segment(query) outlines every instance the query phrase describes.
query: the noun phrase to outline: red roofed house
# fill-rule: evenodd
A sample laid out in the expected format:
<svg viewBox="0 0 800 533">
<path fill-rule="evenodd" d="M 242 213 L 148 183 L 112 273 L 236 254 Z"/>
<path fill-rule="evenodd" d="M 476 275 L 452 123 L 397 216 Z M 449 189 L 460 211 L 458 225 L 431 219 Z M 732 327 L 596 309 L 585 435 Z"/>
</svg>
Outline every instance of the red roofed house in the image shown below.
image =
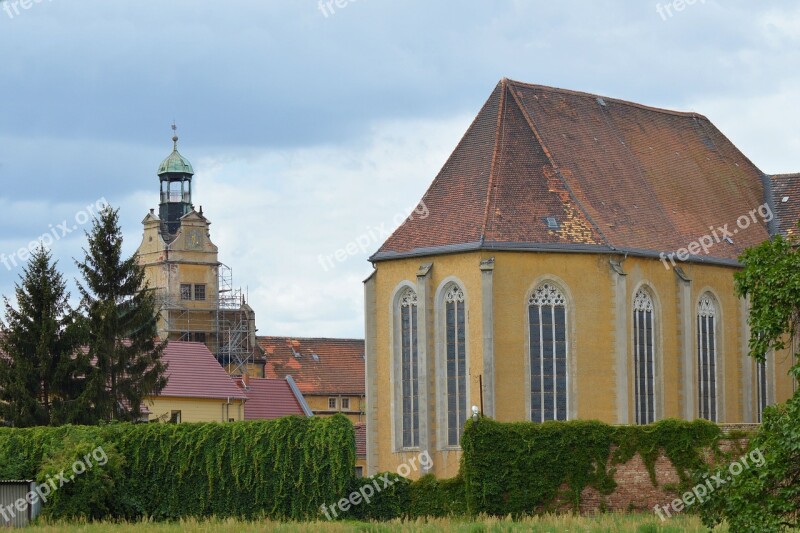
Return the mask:
<svg viewBox="0 0 800 533">
<path fill-rule="evenodd" d="M 223 368 L 203 342 L 191 342 L 169 341 L 163 353 L 162 360 L 169 365 L 166 374 L 168 381 L 166 386 L 158 397 L 148 397 L 145 403 L 149 409 L 151 421 L 155 420 L 179 422 L 213 422 L 239 421 L 245 419 L 245 404 L 247 396 Z"/>
<path fill-rule="evenodd" d="M 422 451 L 430 451 L 436 476 L 451 477 L 458 471 L 462 430 L 474 407 L 501 421 L 595 419 L 616 424 L 644 424 L 669 417 L 703 418 L 722 423 L 759 422 L 764 405 L 789 399 L 796 383 L 786 373 L 793 363 L 790 353 L 769 354 L 765 365 L 748 358 L 747 303 L 735 296 L 733 274 L 741 269 L 739 254 L 797 223 L 800 180 L 796 175 L 767 177 L 703 115 L 655 108 L 622 100 L 502 79 L 423 196 L 421 205 L 370 258 L 375 269 L 365 283 L 368 474 L 392 470 Z"/>
<path fill-rule="evenodd" d="M 245 420 L 254 420 L 273 419 L 291 415 L 308 416 L 314 415 L 290 375 L 282 379 L 251 378 L 247 374 L 236 378 L 237 385 L 245 391 L 248 399 L 245 405 Z"/>
<path fill-rule="evenodd" d="M 338 413 L 344 413 L 354 423 L 364 422 L 365 373 L 364 340 L 355 339 L 298 338 L 262 336 L 257 338 L 258 344 L 265 354 L 265 377 L 275 379 L 283 379 L 290 375 L 315 415 L 328 416 Z"/>
</svg>

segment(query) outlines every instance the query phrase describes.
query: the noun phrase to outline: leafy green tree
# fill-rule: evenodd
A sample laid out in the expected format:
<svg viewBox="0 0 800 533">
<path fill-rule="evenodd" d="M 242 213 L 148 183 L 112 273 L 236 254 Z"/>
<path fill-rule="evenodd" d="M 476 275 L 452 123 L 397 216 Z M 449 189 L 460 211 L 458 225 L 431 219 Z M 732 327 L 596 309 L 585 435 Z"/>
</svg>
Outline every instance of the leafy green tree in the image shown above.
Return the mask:
<svg viewBox="0 0 800 533">
<path fill-rule="evenodd" d="M 135 420 L 140 417 L 145 397 L 158 394 L 166 385 L 165 366 L 161 358 L 166 342 L 157 342 L 157 326 L 158 312 L 155 306 L 154 293 L 145 286 L 144 271 L 135 254 L 127 258 L 122 257 L 122 236 L 118 221 L 118 211 L 107 207 L 99 215 L 88 235 L 88 249 L 84 249 L 84 262 L 76 263 L 82 274 L 85 284 L 79 284 L 87 324 L 88 350 L 93 366 L 87 384 L 84 399 L 98 420 Z"/>
<path fill-rule="evenodd" d="M 766 354 L 770 349 L 783 350 L 797 334 L 800 323 L 800 241 L 797 235 L 784 236 L 778 235 L 773 238 L 745 251 L 739 259 L 745 268 L 734 275 L 736 292 L 739 297 L 749 297 L 750 303 L 749 324 L 751 328 L 751 337 L 749 341 L 750 356 L 763 363 Z M 796 365 L 791 369 L 795 378 L 800 378 L 800 368 Z"/>
<path fill-rule="evenodd" d="M 725 519 L 731 531 L 776 532 L 800 526 L 800 391 L 786 403 L 768 407 L 764 410 L 762 426 L 750 442 L 748 454 L 726 465 L 714 467 L 719 471 L 728 470 L 732 475 L 713 492 L 700 506 L 700 513 L 704 523 L 711 528 Z M 739 260 L 744 266 L 743 270 L 735 274 L 735 289 L 739 297 L 749 297 L 751 337 L 749 341 L 750 355 L 758 361 L 763 361 L 768 350 L 781 350 L 792 345 L 800 324 L 800 240 L 796 235 L 778 236 L 745 251 Z M 702 484 L 712 472 L 699 472 L 696 480 Z M 800 365 L 795 364 L 790 371 L 795 378 L 800 378 Z M 743 469 L 746 457 L 750 459 L 748 467 Z M 724 480 L 726 472 L 719 477 Z"/>
<path fill-rule="evenodd" d="M 760 533 L 778 532 L 800 527 L 800 395 L 796 394 L 787 403 L 767 407 L 764 412 L 762 426 L 750 443 L 748 452 L 740 457 L 734 457 L 730 465 L 718 465 L 697 473 L 695 481 L 699 485 L 706 483 L 715 474 L 724 482 L 700 504 L 700 514 L 704 524 L 711 528 L 726 519 L 730 531 L 748 531 Z"/>
<path fill-rule="evenodd" d="M 39 248 L 33 253 L 15 290 L 17 305 L 16 309 L 5 297 L 5 320 L 0 327 L 0 350 L 4 355 L 0 360 L 0 415 L 6 422 L 18 427 L 42 425 L 57 425 L 76 421 L 79 413 L 76 402 L 83 385 L 83 373 L 87 366 L 87 359 L 79 350 L 81 340 L 78 317 L 68 304 L 69 294 L 62 276 L 57 270 L 49 251 Z"/>
</svg>

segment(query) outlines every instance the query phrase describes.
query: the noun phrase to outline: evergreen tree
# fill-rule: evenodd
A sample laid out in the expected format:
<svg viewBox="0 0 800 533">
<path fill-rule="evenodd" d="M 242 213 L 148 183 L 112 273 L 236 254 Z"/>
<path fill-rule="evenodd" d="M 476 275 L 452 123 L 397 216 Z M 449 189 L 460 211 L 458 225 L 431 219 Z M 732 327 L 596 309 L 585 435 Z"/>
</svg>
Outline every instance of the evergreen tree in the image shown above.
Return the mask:
<svg viewBox="0 0 800 533">
<path fill-rule="evenodd" d="M 57 270 L 50 253 L 42 247 L 32 254 L 19 283 L 15 285 L 17 309 L 5 297 L 5 322 L 0 325 L 0 350 L 5 354 L 0 360 L 0 415 L 7 423 L 19 427 L 42 425 L 57 425 L 76 421 L 79 411 L 76 401 L 81 391 L 87 359 L 80 349 L 80 332 L 76 313 L 68 305 L 69 296 L 62 276 Z"/>
<path fill-rule="evenodd" d="M 78 264 L 86 285 L 78 284 L 85 312 L 89 356 L 93 363 L 84 398 L 97 420 L 136 420 L 141 416 L 143 398 L 160 393 L 166 384 L 165 366 L 161 359 L 166 342 L 157 342 L 157 313 L 154 294 L 144 284 L 144 271 L 135 254 L 126 259 L 122 257 L 122 236 L 118 221 L 118 211 L 107 207 L 99 215 L 88 235 L 88 249 L 84 249 L 85 260 Z"/>
</svg>

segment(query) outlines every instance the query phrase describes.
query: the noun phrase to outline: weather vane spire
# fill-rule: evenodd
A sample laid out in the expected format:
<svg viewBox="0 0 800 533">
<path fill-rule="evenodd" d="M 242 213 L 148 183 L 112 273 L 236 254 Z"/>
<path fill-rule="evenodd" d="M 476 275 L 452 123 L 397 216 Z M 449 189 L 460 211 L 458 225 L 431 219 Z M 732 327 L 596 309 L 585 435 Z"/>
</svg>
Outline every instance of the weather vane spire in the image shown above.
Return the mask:
<svg viewBox="0 0 800 533">
<path fill-rule="evenodd" d="M 174 150 L 178 151 L 177 150 L 177 143 L 178 139 L 177 132 L 177 127 L 174 120 L 173 121 L 171 128 L 173 131 L 173 135 L 172 139 L 174 144 Z"/>
</svg>

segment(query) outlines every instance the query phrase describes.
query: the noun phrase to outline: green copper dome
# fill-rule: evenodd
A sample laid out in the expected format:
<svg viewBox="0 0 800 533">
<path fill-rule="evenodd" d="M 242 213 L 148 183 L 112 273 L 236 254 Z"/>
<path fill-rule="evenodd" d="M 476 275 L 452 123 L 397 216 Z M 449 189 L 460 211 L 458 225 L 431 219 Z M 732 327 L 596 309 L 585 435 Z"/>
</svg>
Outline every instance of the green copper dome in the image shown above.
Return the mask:
<svg viewBox="0 0 800 533">
<path fill-rule="evenodd" d="M 177 137 L 173 137 L 174 145 L 173 151 L 167 158 L 163 160 L 159 167 L 157 174 L 159 175 L 170 173 L 179 173 L 192 175 L 194 174 L 192 166 L 189 161 L 178 152 L 177 147 Z"/>
</svg>

